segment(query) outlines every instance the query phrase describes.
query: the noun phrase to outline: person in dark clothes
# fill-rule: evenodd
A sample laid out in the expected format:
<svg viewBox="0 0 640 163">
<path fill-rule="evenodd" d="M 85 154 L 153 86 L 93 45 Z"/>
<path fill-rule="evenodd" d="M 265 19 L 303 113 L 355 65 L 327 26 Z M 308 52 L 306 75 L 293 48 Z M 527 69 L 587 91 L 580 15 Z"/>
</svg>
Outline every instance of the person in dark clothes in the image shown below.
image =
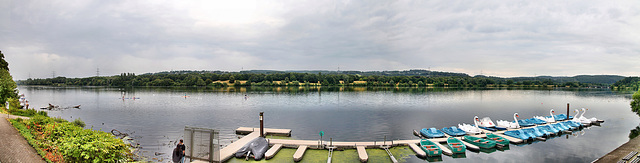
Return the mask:
<svg viewBox="0 0 640 163">
<path fill-rule="evenodd" d="M 186 153 L 185 152 L 186 147 L 185 146 L 183 142 L 183 139 L 180 139 L 180 141 L 178 145 L 177 144 L 177 148 L 179 148 L 179 150 L 181 153 L 181 161 L 179 162 L 184 163 L 184 158 Z"/>
<path fill-rule="evenodd" d="M 181 153 L 179 148 L 177 147 L 175 147 L 172 153 L 172 161 L 175 163 L 179 163 L 181 160 L 180 153 Z"/>
</svg>

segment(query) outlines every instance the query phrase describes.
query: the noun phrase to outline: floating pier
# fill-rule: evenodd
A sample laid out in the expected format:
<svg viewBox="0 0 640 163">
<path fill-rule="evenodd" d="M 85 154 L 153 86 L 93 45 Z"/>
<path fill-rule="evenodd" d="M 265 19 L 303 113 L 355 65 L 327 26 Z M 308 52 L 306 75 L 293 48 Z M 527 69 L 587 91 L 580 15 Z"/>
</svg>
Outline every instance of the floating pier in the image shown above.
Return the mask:
<svg viewBox="0 0 640 163">
<path fill-rule="evenodd" d="M 302 158 L 305 152 L 308 147 L 309 146 L 304 145 L 300 145 L 302 146 L 299 146 L 293 156 L 293 160 L 296 162 L 300 161 Z"/>
<path fill-rule="evenodd" d="M 427 156 L 425 152 L 419 147 L 414 143 L 410 143 L 408 144 L 411 149 L 415 152 L 417 156 L 422 157 L 423 157 L 423 158 Z"/>
<path fill-rule="evenodd" d="M 278 129 L 268 128 L 264 128 L 264 134 L 267 135 L 283 136 L 287 136 L 287 137 L 291 136 L 291 129 Z M 240 127 L 236 129 L 236 134 L 245 135 L 261 130 L 259 129 L 261 128 Z"/>
<path fill-rule="evenodd" d="M 253 132 L 234 142 L 228 145 L 224 148 L 220 150 L 220 160 L 213 160 L 219 162 L 224 162 L 233 157 L 234 154 L 241 148 L 246 144 L 253 140 L 254 139 L 260 136 L 259 132 Z"/>
<path fill-rule="evenodd" d="M 281 149 L 283 145 L 281 144 L 276 144 L 274 145 L 265 153 L 265 157 L 266 159 L 270 159 L 274 157 L 277 152 Z"/>
<path fill-rule="evenodd" d="M 265 154 L 265 159 L 271 159 L 277 154 L 280 149 L 284 147 L 297 149 L 293 156 L 293 160 L 296 162 L 302 160 L 304 154 L 307 149 L 327 149 L 327 146 L 332 146 L 329 148 L 339 148 L 343 149 L 347 148 L 356 149 L 361 162 L 368 162 L 368 155 L 365 148 L 380 148 L 386 150 L 392 161 L 396 160 L 388 149 L 394 146 L 408 146 L 420 157 L 427 157 L 426 153 L 416 144 L 420 143 L 420 139 L 404 140 L 398 140 L 363 142 L 341 142 L 331 141 L 331 143 L 327 142 L 321 142 L 317 140 L 302 140 L 280 139 L 266 139 L 271 147 Z M 221 162 L 226 161 L 233 156 L 237 150 L 253 139 L 260 136 L 259 128 L 239 127 L 236 131 L 237 134 L 247 134 L 247 135 L 227 146 L 220 151 Z M 265 135 L 291 136 L 291 129 L 282 129 L 264 128 L 263 133 Z M 452 155 L 453 153 L 447 146 L 441 143 L 446 143 L 448 136 L 441 138 L 432 138 L 427 140 L 435 142 L 442 150 L 444 155 Z M 499 131 L 493 132 L 488 130 L 482 129 L 484 133 L 492 133 L 500 136 L 515 144 L 523 143 L 525 140 L 520 139 L 504 135 L 504 131 L 515 130 L 517 129 L 510 129 L 503 131 Z M 461 141 L 466 145 L 467 149 L 478 150 L 481 148 L 465 141 Z M 479 134 L 470 136 L 485 138 L 487 134 Z M 414 135 L 421 137 L 420 134 L 414 130 Z M 328 162 L 332 161 L 330 153 Z M 538 140 L 545 140 L 544 137 Z M 532 127 L 524 127 L 528 129 Z"/>
<path fill-rule="evenodd" d="M 367 162 L 368 160 L 368 155 L 364 146 L 358 146 L 356 147 L 358 154 L 359 158 L 361 162 Z"/>
</svg>

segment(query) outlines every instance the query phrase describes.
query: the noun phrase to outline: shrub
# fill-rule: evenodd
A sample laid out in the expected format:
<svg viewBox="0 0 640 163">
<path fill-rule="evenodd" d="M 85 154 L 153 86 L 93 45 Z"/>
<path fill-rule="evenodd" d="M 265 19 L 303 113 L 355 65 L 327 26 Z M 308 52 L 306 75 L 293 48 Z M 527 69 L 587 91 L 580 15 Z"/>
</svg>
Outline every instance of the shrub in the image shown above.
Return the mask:
<svg viewBox="0 0 640 163">
<path fill-rule="evenodd" d="M 77 119 L 76 119 L 73 121 L 72 122 L 73 124 L 79 127 L 83 128 L 85 127 L 85 123 L 79 118 Z"/>
<path fill-rule="evenodd" d="M 121 140 L 114 137 L 110 134 L 105 132 L 80 128 L 76 122 L 80 122 L 85 123 L 78 119 L 71 123 L 57 118 L 51 118 L 37 115 L 29 120 L 21 120 L 15 119 L 10 121 L 25 138 L 47 162 L 123 162 L 130 161 L 129 157 L 131 154 L 127 145 Z"/>
</svg>

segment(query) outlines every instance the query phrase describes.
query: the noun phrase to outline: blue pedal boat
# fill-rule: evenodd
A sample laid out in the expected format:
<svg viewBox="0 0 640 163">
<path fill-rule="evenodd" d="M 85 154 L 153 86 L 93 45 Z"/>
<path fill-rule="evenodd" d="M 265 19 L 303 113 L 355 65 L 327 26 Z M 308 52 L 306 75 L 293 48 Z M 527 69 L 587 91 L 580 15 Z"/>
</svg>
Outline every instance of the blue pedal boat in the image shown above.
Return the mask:
<svg viewBox="0 0 640 163">
<path fill-rule="evenodd" d="M 428 128 L 424 128 L 422 129 L 421 129 L 420 133 L 424 136 L 428 138 L 434 138 L 445 137 L 445 134 L 441 131 L 435 128 L 431 128 L 427 129 Z"/>
<path fill-rule="evenodd" d="M 466 132 L 465 131 L 458 128 L 454 126 L 450 127 L 445 127 L 441 129 L 443 130 L 440 130 L 447 134 L 451 136 L 461 136 L 466 135 Z"/>
<path fill-rule="evenodd" d="M 539 119 L 535 118 L 531 118 L 529 119 L 525 119 L 525 121 L 532 123 L 534 123 L 538 125 L 542 125 L 547 123 L 546 121 Z"/>
</svg>

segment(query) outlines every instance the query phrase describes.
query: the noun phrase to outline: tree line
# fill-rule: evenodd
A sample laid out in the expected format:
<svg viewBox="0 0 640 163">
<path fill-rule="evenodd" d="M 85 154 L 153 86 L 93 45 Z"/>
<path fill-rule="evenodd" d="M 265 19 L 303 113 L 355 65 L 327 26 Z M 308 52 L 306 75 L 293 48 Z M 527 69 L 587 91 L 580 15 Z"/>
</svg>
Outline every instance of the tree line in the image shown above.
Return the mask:
<svg viewBox="0 0 640 163">
<path fill-rule="evenodd" d="M 18 84 L 25 85 L 70 86 L 104 86 L 127 87 L 132 86 L 136 87 L 145 86 L 193 86 L 198 87 L 253 86 L 311 86 L 315 85 L 328 86 L 355 86 L 378 87 L 580 87 L 609 86 L 604 83 L 587 83 L 576 81 L 559 82 L 549 78 L 507 78 L 491 77 L 479 75 L 474 77 L 458 73 L 436 72 L 410 70 L 408 71 L 374 75 L 364 75 L 352 72 L 297 72 L 267 71 L 249 71 L 233 72 L 211 71 L 177 71 L 154 73 L 150 73 L 139 75 L 132 73 L 124 73 L 113 76 L 101 76 L 82 78 L 71 78 L 61 77 L 41 79 L 30 79 L 18 81 Z"/>
</svg>

